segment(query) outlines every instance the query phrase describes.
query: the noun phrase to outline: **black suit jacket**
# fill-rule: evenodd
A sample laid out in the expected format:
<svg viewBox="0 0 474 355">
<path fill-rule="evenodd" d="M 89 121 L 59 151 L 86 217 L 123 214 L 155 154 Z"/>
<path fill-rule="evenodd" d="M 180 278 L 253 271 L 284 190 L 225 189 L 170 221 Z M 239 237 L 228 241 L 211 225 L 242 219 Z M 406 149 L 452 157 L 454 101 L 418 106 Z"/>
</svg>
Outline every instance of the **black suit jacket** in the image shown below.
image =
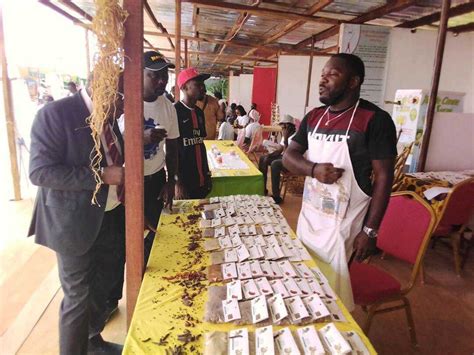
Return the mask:
<svg viewBox="0 0 474 355">
<path fill-rule="evenodd" d="M 78 256 L 87 252 L 97 237 L 102 221 L 108 193 L 108 185 L 102 185 L 97 197 L 99 205 L 92 205 L 91 200 L 96 183 L 90 165 L 90 159 L 93 148 L 93 142 L 90 128 L 85 120 L 90 114 L 79 92 L 74 95 L 48 104 L 37 113 L 31 131 L 30 167 L 29 176 L 33 184 L 39 186 L 28 236 L 35 235 L 37 243 L 48 247 L 59 253 Z M 114 130 L 123 149 L 123 140 L 116 124 Z M 104 156 L 101 164 L 106 165 Z"/>
</svg>

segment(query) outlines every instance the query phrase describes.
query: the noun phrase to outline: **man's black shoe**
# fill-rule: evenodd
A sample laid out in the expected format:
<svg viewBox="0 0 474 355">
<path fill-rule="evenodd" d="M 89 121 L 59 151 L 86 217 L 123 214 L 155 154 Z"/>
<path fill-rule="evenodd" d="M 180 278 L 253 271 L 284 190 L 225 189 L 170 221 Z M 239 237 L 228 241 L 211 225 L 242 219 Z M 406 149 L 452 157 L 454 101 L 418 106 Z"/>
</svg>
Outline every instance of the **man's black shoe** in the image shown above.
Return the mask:
<svg viewBox="0 0 474 355">
<path fill-rule="evenodd" d="M 121 355 L 123 350 L 123 345 L 118 344 L 110 342 L 104 341 L 101 335 L 99 334 L 90 339 L 88 343 L 88 355 Z"/>
<path fill-rule="evenodd" d="M 283 200 L 280 196 L 273 196 L 273 199 L 275 203 L 279 205 L 280 204 L 284 201 Z"/>
</svg>

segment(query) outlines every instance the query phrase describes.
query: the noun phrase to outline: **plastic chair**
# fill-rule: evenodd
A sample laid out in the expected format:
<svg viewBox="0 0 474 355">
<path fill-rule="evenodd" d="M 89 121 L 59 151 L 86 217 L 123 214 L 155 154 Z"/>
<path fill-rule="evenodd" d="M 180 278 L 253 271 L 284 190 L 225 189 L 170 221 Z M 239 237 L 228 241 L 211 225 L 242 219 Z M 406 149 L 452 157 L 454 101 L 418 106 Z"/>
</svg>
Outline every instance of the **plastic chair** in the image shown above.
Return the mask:
<svg viewBox="0 0 474 355">
<path fill-rule="evenodd" d="M 244 149 L 245 131 L 245 129 L 240 129 L 237 136 L 236 143 L 239 148 Z"/>
<path fill-rule="evenodd" d="M 267 151 L 262 147 L 263 140 L 262 129 L 261 127 L 256 130 L 252 137 L 249 145 L 244 144 L 245 138 L 245 131 L 243 128 L 239 134 L 237 140 L 237 145 L 245 152 L 249 159 L 255 163 L 258 167 L 259 156 Z"/>
<path fill-rule="evenodd" d="M 461 268 L 461 263 L 460 248 L 461 238 L 466 228 L 470 218 L 474 210 L 474 178 L 470 178 L 454 186 L 453 188 L 448 194 L 442 208 L 439 220 L 434 230 L 433 238 L 449 237 L 452 245 L 454 258 L 455 269 L 457 276 L 460 276 Z"/>
<path fill-rule="evenodd" d="M 406 296 L 413 287 L 420 270 L 422 260 L 435 224 L 435 216 L 433 210 L 421 197 L 411 192 L 392 193 L 389 204 L 379 230 L 377 241 L 377 247 L 387 254 L 413 265 L 409 282 L 402 287 L 401 283 L 387 272 L 371 264 L 353 262 L 350 267 L 351 282 L 355 301 L 367 314 L 367 319 L 363 329 L 367 335 L 374 316 L 379 313 L 384 313 L 401 309 L 405 309 L 412 346 L 417 346 L 416 334 L 410 304 Z M 381 307 L 388 303 L 397 305 Z"/>
<path fill-rule="evenodd" d="M 263 140 L 262 132 L 262 128 L 260 126 L 256 131 L 252 137 L 251 142 L 249 147 L 248 152 L 251 153 L 258 151 L 262 146 Z"/>
</svg>

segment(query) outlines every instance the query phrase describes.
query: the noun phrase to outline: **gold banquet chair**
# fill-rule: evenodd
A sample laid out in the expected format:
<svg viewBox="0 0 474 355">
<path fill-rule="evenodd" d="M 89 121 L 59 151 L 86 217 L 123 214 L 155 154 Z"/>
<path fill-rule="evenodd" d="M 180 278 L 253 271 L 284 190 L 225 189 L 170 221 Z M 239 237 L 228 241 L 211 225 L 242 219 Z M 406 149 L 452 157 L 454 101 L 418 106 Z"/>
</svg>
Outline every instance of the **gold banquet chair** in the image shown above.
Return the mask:
<svg viewBox="0 0 474 355">
<path fill-rule="evenodd" d="M 407 159 L 411 151 L 414 144 L 414 142 L 412 142 L 412 143 L 406 146 L 401 153 L 397 156 L 394 167 L 394 177 L 392 187 L 392 192 L 394 192 L 398 190 L 402 182 L 403 178 L 403 170 Z"/>
<path fill-rule="evenodd" d="M 415 328 L 410 305 L 407 295 L 412 289 L 419 274 L 426 249 L 435 225 L 436 219 L 432 208 L 420 197 L 412 192 L 398 192 L 392 194 L 384 217 L 381 224 L 377 241 L 377 247 L 390 256 L 405 262 L 412 266 L 412 270 L 409 282 L 403 284 L 386 271 L 370 263 L 363 263 L 353 262 L 350 267 L 350 275 L 355 304 L 359 305 L 367 314 L 367 318 L 363 328 L 364 332 L 368 335 L 374 315 L 404 309 L 407 317 L 408 327 L 412 345 L 416 347 L 417 343 Z"/>
</svg>

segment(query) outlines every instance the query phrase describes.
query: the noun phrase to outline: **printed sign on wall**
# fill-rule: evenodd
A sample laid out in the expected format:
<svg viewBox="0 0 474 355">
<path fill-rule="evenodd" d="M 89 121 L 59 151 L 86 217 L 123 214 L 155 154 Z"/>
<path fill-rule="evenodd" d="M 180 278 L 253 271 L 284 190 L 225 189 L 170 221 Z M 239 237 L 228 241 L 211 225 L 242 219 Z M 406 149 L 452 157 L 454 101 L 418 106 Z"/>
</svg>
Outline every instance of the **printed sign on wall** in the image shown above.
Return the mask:
<svg viewBox="0 0 474 355">
<path fill-rule="evenodd" d="M 385 85 L 385 72 L 386 68 L 388 44 L 390 32 L 390 28 L 370 25 L 346 24 L 342 24 L 339 41 L 341 53 L 350 53 L 359 56 L 363 61 L 365 65 L 365 79 L 361 89 L 361 97 L 379 106 L 383 105 L 383 96 Z"/>
</svg>

